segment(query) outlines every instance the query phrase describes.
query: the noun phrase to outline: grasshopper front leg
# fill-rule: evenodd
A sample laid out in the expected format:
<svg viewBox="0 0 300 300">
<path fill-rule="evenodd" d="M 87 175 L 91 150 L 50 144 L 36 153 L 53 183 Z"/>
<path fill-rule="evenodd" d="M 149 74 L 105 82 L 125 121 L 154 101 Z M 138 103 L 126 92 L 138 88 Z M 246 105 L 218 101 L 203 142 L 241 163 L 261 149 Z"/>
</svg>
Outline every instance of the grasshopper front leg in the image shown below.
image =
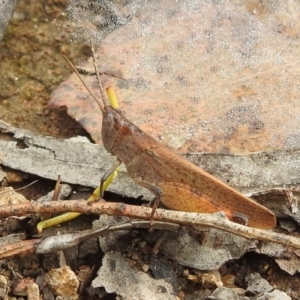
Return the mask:
<svg viewBox="0 0 300 300">
<path fill-rule="evenodd" d="M 105 189 L 104 188 L 104 184 L 110 176 L 114 173 L 116 169 L 118 169 L 122 162 L 121 161 L 117 159 L 113 165 L 104 173 L 100 181 L 100 187 L 99 185 L 100 193 L 100 198 L 103 198 L 103 194 Z"/>
</svg>

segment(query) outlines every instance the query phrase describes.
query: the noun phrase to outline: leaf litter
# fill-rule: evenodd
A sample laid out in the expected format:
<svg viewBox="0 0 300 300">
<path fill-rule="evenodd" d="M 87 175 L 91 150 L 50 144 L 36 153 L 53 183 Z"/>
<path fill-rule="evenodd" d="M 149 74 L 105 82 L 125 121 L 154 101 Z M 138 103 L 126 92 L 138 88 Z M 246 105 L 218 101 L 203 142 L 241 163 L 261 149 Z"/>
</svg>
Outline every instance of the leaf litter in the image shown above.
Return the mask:
<svg viewBox="0 0 300 300">
<path fill-rule="evenodd" d="M 286 79 L 285 77 L 281 78 L 286 73 L 294 75 L 294 79 L 297 80 L 297 72 L 292 68 L 297 66 L 296 62 L 291 66 L 285 61 L 277 68 L 269 68 L 275 62 L 270 59 L 274 53 L 272 46 L 263 56 L 255 55 L 252 58 L 258 59 L 258 63 L 253 65 L 249 61 L 252 54 L 257 54 L 260 45 L 257 42 L 254 46 L 247 38 L 230 41 L 229 45 L 224 45 L 224 49 L 232 47 L 236 50 L 232 53 L 239 54 L 232 60 L 228 60 L 226 56 L 222 56 L 220 49 L 219 41 L 225 36 L 223 30 L 226 26 L 224 24 L 231 28 L 226 22 L 231 23 L 231 15 L 240 18 L 240 28 L 230 37 L 239 37 L 245 30 L 250 38 L 254 34 L 254 37 L 261 42 L 258 29 L 260 29 L 265 33 L 269 30 L 273 33 L 272 29 L 274 25 L 273 21 L 269 17 L 273 13 L 272 17 L 282 14 L 285 16 L 286 7 L 294 20 L 297 15 L 297 8 L 294 3 L 290 3 L 288 8 L 283 3 L 279 3 L 276 11 L 272 5 L 265 3 L 263 10 L 258 4 L 252 8 L 249 4 L 231 2 L 224 6 L 224 3 L 215 3 L 203 2 L 204 9 L 200 7 L 203 14 L 207 16 L 210 22 L 205 29 L 200 29 L 195 26 L 195 33 L 191 35 L 191 46 L 197 48 L 197 44 L 193 43 L 198 40 L 207 47 L 199 54 L 195 52 L 195 56 L 186 50 L 184 43 L 179 38 L 181 38 L 181 32 L 175 30 L 179 40 L 176 41 L 174 49 L 181 49 L 177 55 L 170 53 L 169 57 L 163 55 L 158 55 L 161 60 L 157 60 L 157 49 L 150 48 L 150 54 L 146 53 L 148 42 L 152 45 L 157 44 L 157 36 L 152 37 L 154 28 L 162 37 L 174 37 L 173 31 L 175 27 L 168 24 L 174 25 L 178 19 L 171 19 L 180 16 L 179 23 L 186 24 L 187 29 L 190 29 L 193 23 L 193 11 L 198 9 L 201 4 L 192 1 L 188 5 L 184 4 L 176 10 L 176 2 L 172 3 L 175 8 L 164 7 L 165 3 L 157 10 L 158 5 L 156 2 L 144 4 L 150 6 L 149 15 L 147 15 L 148 11 L 147 6 L 141 6 L 144 12 L 137 16 L 138 20 L 136 30 L 131 31 L 132 35 L 125 35 L 126 39 L 121 40 L 119 36 L 108 36 L 106 41 L 102 43 L 101 58 L 110 51 L 108 62 L 104 62 L 103 68 L 113 69 L 119 72 L 121 69 L 121 74 L 128 79 L 128 83 L 121 83 L 118 81 L 113 81 L 115 86 L 120 87 L 120 94 L 124 100 L 121 104 L 122 110 L 124 109 L 128 118 L 139 124 L 142 128 L 171 146 L 176 149 L 183 152 L 204 152 L 208 151 L 238 153 L 265 150 L 265 147 L 272 149 L 277 148 L 282 146 L 281 141 L 290 141 L 287 145 L 289 147 L 297 146 L 294 140 L 298 133 L 289 127 L 292 133 L 289 139 L 276 135 L 273 139 L 274 145 L 269 141 L 265 140 L 268 132 L 266 128 L 273 128 L 277 135 L 277 127 L 272 126 L 273 124 L 266 126 L 265 120 L 261 119 L 266 110 L 262 104 L 258 102 L 269 92 L 268 87 L 275 86 L 279 88 L 280 84 L 274 83 L 274 78 L 270 78 L 270 71 L 283 70 L 282 65 L 289 69 L 282 75 L 277 75 L 280 83 Z M 132 46 L 130 43 L 125 43 L 128 37 L 133 37 L 133 39 L 146 38 L 143 41 L 142 51 L 140 46 L 135 46 L 136 50 L 134 54 L 137 56 L 141 64 L 137 64 L 131 52 Z M 289 24 L 280 28 L 286 37 L 290 35 L 297 41 L 293 28 Z M 198 66 L 199 58 L 204 57 L 205 62 L 211 62 L 220 63 L 224 68 L 217 66 L 204 67 L 201 60 Z M 234 68 L 228 76 L 228 65 L 233 61 L 235 64 L 236 60 L 245 64 L 240 67 Z M 163 17 L 165 15 L 160 15 L 161 11 L 169 18 L 165 22 L 155 24 L 152 20 L 155 20 L 154 16 Z M 109 38 L 117 40 L 120 48 L 116 47 L 116 54 L 112 52 L 111 46 Z M 164 82 L 168 84 L 157 87 L 153 86 L 159 73 L 163 73 L 160 83 Z M 289 94 L 283 93 L 286 91 L 292 93 L 296 90 L 290 87 L 280 93 L 276 90 L 279 96 L 286 96 L 281 99 L 287 99 Z M 79 119 L 88 124 L 91 121 L 89 113 L 83 116 L 79 114 Z M 114 64 L 114 58 L 124 59 L 129 57 L 129 63 L 126 59 L 124 70 L 120 67 L 125 61 L 118 60 L 117 68 Z M 257 20 L 257 14 L 260 22 L 265 18 L 270 26 L 263 29 L 261 23 L 256 24 Z M 143 101 L 142 105 L 133 101 L 144 99 L 146 91 L 150 91 L 147 101 Z M 240 52 L 234 48 L 235 41 L 239 46 L 245 44 L 243 51 Z M 76 95 L 80 100 L 84 99 L 87 107 L 86 100 L 85 91 Z M 233 77 L 245 73 L 247 76 L 240 82 Z M 257 92 L 256 81 L 259 81 L 260 86 L 265 84 L 263 91 Z M 274 108 L 277 112 L 278 107 L 286 109 L 283 102 L 278 105 L 275 100 Z M 250 14 L 250 21 L 246 22 L 250 29 L 246 26 L 244 30 L 243 17 L 247 18 Z M 153 106 L 147 107 L 148 99 L 156 99 Z M 200 133 L 196 131 L 198 126 L 193 125 L 196 119 L 201 126 Z M 201 73 L 203 77 L 197 77 L 193 71 L 200 69 Z M 98 116 L 96 121 L 92 125 L 95 129 L 101 121 Z M 232 97 L 227 96 L 231 93 L 236 97 L 237 101 L 232 104 Z M 153 68 L 153 65 L 149 65 L 152 61 L 156 67 L 160 62 L 163 67 L 159 68 Z M 130 114 L 134 107 L 139 107 L 138 113 L 134 113 Z M 167 34 L 160 33 L 163 27 L 168 28 Z M 265 75 L 266 78 L 260 79 L 256 78 L 258 71 L 261 76 Z M 157 98 L 162 99 L 167 99 L 166 103 L 157 102 Z M 191 60 L 194 62 L 193 68 L 187 68 Z M 174 70 L 180 70 L 179 76 L 172 74 Z M 170 49 L 167 38 L 165 44 L 161 43 L 168 49 Z M 201 36 L 205 32 L 207 40 L 202 41 Z M 188 59 L 182 59 L 182 53 L 187 53 Z M 238 88 L 232 87 L 232 82 L 238 82 Z M 223 299 L 220 295 L 215 298 L 212 294 L 210 299 Z M 195 106 L 201 108 L 196 117 Z M 285 123 L 286 119 L 277 119 L 279 123 Z M 214 18 L 220 14 L 221 16 L 219 22 L 223 25 L 218 24 L 218 19 Z M 182 133 L 182 135 L 171 140 L 177 133 Z M 253 52 L 248 53 L 249 42 Z M 185 99 L 189 99 L 192 105 L 186 104 Z M 190 24 L 186 19 L 186 15 L 192 20 Z M 254 97 L 261 92 L 258 100 Z M 158 134 L 154 133 L 155 126 L 158 130 Z M 215 79 L 214 84 L 210 84 L 211 79 Z M 166 105 L 169 103 L 173 103 L 171 108 Z M 107 49 L 105 53 L 105 43 L 107 40 Z M 266 45 L 271 39 L 265 39 Z M 146 71 L 141 71 L 142 67 L 146 67 Z M 181 8 L 185 15 L 180 15 Z M 125 34 L 121 32 L 122 27 L 119 31 L 121 36 Z M 213 101 L 203 102 L 209 98 Z M 159 121 L 151 118 L 157 116 Z M 205 116 L 204 120 L 199 118 L 199 116 Z M 292 57 L 291 61 L 295 62 L 295 57 Z M 134 74 L 128 74 L 131 70 L 132 69 Z M 295 119 L 289 114 L 290 120 Z M 254 87 L 249 86 L 249 80 Z M 153 93 L 156 87 L 158 93 Z M 205 56 L 206 51 L 211 55 Z M 187 106 L 188 112 L 183 111 Z M 222 104 L 225 108 L 225 114 L 223 110 Z M 263 142 L 257 146 L 258 141 Z M 226 95 L 231 101 L 226 100 Z M 273 42 L 278 43 L 277 38 Z M 296 45 L 292 43 L 292 46 L 296 48 Z M 163 77 L 165 70 L 167 75 Z M 74 111 L 79 110 L 75 106 Z M 96 129 L 100 132 L 100 126 Z M 245 11 L 251 12 L 246 15 Z M 230 87 L 229 91 L 224 88 Z M 172 126 L 171 120 L 175 121 Z M 129 64 L 131 59 L 133 65 Z M 93 34 L 96 38 L 98 34 Z M 190 125 L 187 121 L 192 121 Z M 212 115 L 213 119 L 209 120 Z M 227 14 L 227 18 L 223 17 Z M 271 118 L 273 122 L 275 118 Z M 176 126 L 180 123 L 180 127 Z M 216 144 L 220 141 L 220 145 Z M 156 26 L 159 26 L 158 31 Z M 141 30 L 144 29 L 145 33 Z"/>
</svg>

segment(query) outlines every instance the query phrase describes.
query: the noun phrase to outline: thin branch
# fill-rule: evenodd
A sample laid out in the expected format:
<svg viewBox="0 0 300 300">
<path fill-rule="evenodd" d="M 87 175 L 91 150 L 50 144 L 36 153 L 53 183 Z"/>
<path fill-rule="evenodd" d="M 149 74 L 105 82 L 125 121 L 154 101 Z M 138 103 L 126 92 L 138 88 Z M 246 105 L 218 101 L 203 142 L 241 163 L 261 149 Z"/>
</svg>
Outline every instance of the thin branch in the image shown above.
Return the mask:
<svg viewBox="0 0 300 300">
<path fill-rule="evenodd" d="M 38 180 L 36 180 L 22 187 L 15 189 L 13 190 L 18 191 L 25 189 L 30 186 L 38 182 Z M 7 193 L 13 191 L 11 190 L 3 190 L 5 191 L 0 191 L 0 195 L 1 194 Z"/>
<path fill-rule="evenodd" d="M 89 204 L 84 200 L 71 200 L 69 201 L 57 201 L 49 203 L 36 203 L 32 202 L 28 203 L 13 205 L 5 205 L 0 207 L 0 217 L 5 218 L 11 216 L 23 216 L 27 214 L 34 214 L 39 213 L 41 214 L 69 212 L 77 212 L 85 214 L 103 214 L 125 216 L 140 219 L 149 220 L 153 208 L 129 205 L 122 203 L 115 203 L 99 201 L 95 203 Z M 249 227 L 232 222 L 227 219 L 223 213 L 207 214 L 190 213 L 160 209 L 157 209 L 154 215 L 154 221 L 161 221 L 185 225 L 201 225 L 219 229 L 225 231 L 250 239 L 254 239 L 272 242 L 289 246 L 300 248 L 300 239 L 271 231 L 254 228 Z"/>
<path fill-rule="evenodd" d="M 113 232 L 123 230 L 130 230 L 140 228 L 148 228 L 161 230 L 174 231 L 178 229 L 178 226 L 179 225 L 165 222 L 156 222 L 151 226 L 149 221 L 131 221 L 115 225 L 110 225 L 95 229 L 91 229 L 78 232 L 74 232 L 66 234 L 53 236 L 48 236 L 42 239 L 38 245 L 36 245 L 36 253 L 48 253 L 63 250 L 69 248 L 78 244 L 86 240 L 96 237 L 107 235 Z M 1 255 L 0 259 L 2 259 Z M 0 251 L 1 254 L 1 248 Z"/>
</svg>

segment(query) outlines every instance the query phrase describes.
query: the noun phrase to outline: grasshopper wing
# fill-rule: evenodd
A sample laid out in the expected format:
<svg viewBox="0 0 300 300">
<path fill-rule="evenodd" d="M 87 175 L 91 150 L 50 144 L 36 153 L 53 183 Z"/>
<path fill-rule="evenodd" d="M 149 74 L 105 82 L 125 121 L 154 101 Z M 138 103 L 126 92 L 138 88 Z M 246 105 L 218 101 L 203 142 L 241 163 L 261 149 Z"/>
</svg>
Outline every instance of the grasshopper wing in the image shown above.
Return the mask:
<svg viewBox="0 0 300 300">
<path fill-rule="evenodd" d="M 276 217 L 270 210 L 263 206 L 248 198 L 242 194 L 201 169 L 173 152 L 168 148 L 164 146 L 160 146 L 144 151 L 133 160 L 127 167 L 128 173 L 134 178 L 138 178 L 141 185 L 143 181 L 148 182 L 159 187 L 162 192 L 160 196 L 165 205 L 176 210 L 200 212 L 205 212 L 205 207 L 218 208 L 214 211 L 223 211 L 230 219 L 235 220 L 235 217 L 244 216 L 247 221 L 248 226 L 266 229 L 276 227 Z M 180 197 L 174 196 L 176 184 L 179 188 L 178 192 Z M 146 184 L 145 188 L 150 188 Z M 184 200 L 179 200 L 182 196 Z M 150 189 L 156 194 L 155 190 Z"/>
</svg>

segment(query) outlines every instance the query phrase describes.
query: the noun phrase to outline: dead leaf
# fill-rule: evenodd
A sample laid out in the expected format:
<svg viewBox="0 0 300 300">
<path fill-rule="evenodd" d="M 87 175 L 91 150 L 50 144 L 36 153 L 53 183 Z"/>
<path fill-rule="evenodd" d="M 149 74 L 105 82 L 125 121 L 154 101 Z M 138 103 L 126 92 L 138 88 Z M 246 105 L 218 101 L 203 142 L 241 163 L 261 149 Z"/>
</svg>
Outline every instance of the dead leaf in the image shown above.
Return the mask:
<svg viewBox="0 0 300 300">
<path fill-rule="evenodd" d="M 250 7 L 243 2 L 231 1 L 208 2 L 190 1 L 186 2 L 171 0 L 167 1 L 148 1 L 141 8 L 141 12 L 124 26 L 117 29 L 102 41 L 98 52 L 100 69 L 121 73 L 127 82 L 106 77 L 102 79 L 109 85 L 113 85 L 121 102 L 120 106 L 126 117 L 143 130 L 182 153 L 197 152 L 245 153 L 268 150 L 299 147 L 299 111 L 297 103 L 300 96 L 298 87 L 300 66 L 298 45 L 299 35 L 292 34 L 290 28 L 300 28 L 300 3 L 281 1 L 274 3 L 264 3 L 263 11 L 255 5 Z M 51 94 L 51 105 L 68 106 L 68 113 L 85 127 L 97 143 L 101 143 L 101 113 L 73 74 Z M 98 88 L 93 77 L 84 78 L 95 94 L 99 96 Z M 92 69 L 92 64 L 89 60 L 82 68 Z M 94 32 L 94 36 L 102 37 L 101 32 Z"/>
</svg>

